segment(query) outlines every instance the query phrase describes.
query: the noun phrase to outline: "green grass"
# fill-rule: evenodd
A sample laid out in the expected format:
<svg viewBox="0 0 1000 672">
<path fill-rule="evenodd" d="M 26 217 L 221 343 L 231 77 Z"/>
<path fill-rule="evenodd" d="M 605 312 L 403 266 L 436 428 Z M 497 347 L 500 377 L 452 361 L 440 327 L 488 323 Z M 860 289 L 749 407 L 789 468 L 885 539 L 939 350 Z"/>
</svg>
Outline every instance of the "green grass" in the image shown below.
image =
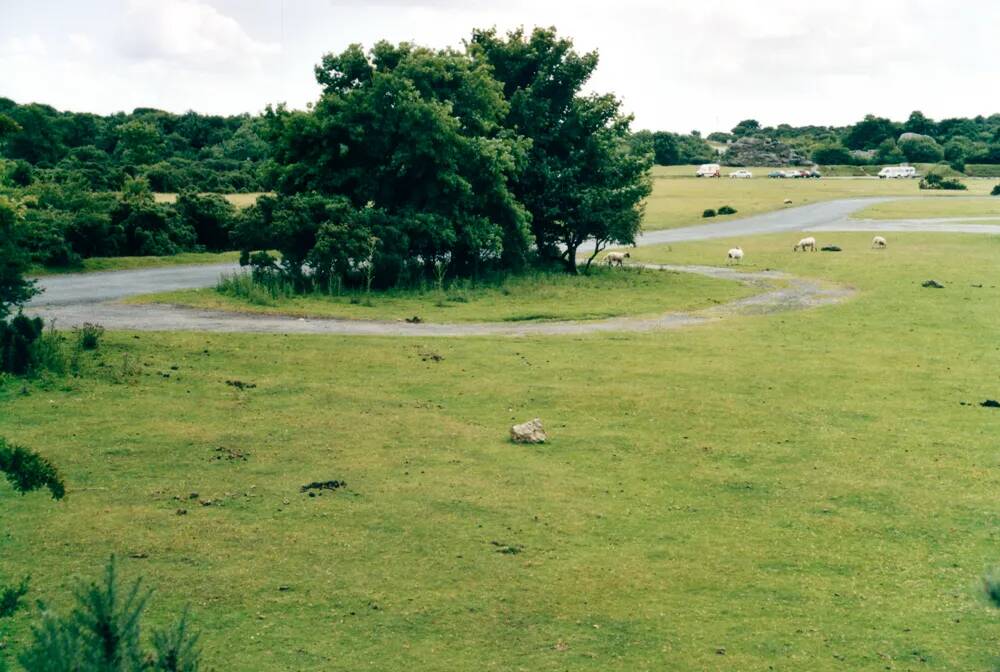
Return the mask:
<svg viewBox="0 0 1000 672">
<path fill-rule="evenodd" d="M 557 338 L 406 339 L 222 334 L 109 334 L 84 378 L 0 386 L 0 436 L 37 448 L 61 467 L 71 490 L 62 504 L 0 486 L 0 576 L 32 575 L 31 596 L 62 607 L 76 576 L 95 577 L 112 551 L 121 557 L 124 578 L 143 576 L 156 591 L 150 623 L 163 623 L 190 601 L 210 669 L 255 670 L 864 670 L 986 670 L 995 667 L 999 615 L 976 599 L 978 576 L 999 560 L 997 495 L 1000 412 L 976 404 L 1000 396 L 1000 289 L 995 278 L 1000 246 L 996 236 L 895 234 L 887 251 L 868 250 L 869 234 L 828 234 L 845 252 L 791 254 L 795 234 L 640 250 L 649 260 L 716 263 L 731 242 L 741 242 L 751 267 L 770 267 L 853 285 L 860 294 L 843 304 L 803 312 L 727 320 L 681 331 Z M 509 444 L 508 424 L 537 416 L 545 422 L 552 440 L 539 448 Z M 322 479 L 345 479 L 348 489 L 310 499 L 298 486 Z M 7 648 L 16 650 L 28 636 L 30 612 L 11 620 Z M 116 383 L 125 352 L 138 361 L 141 374 Z M 247 453 L 247 460 L 214 459 L 229 449 Z M 258 385 L 242 392 L 224 383 L 234 378 Z M 524 547 L 519 554 L 503 554 L 491 542 Z M 932 277 L 946 289 L 923 289 L 919 283 Z"/>
<path fill-rule="evenodd" d="M 1000 197 L 985 197 L 972 199 L 928 199 L 892 201 L 871 206 L 854 214 L 853 218 L 866 219 L 907 219 L 992 216 L 1000 217 Z"/>
<path fill-rule="evenodd" d="M 222 194 L 226 199 L 236 207 L 242 209 L 250 206 L 256 203 L 258 197 L 269 192 L 250 192 L 246 193 L 238 193 Z M 176 201 L 178 194 L 173 192 L 158 192 L 153 194 L 156 202 L 163 203 L 172 203 Z"/>
<path fill-rule="evenodd" d="M 795 206 L 835 199 L 870 196 L 924 196 L 928 198 L 949 198 L 946 194 L 928 194 L 919 190 L 917 180 L 836 179 L 767 179 L 768 168 L 752 168 L 755 177 L 748 179 L 731 179 L 727 177 L 716 179 L 681 177 L 682 168 L 689 177 L 695 170 L 689 166 L 658 167 L 653 170 L 653 191 L 647 202 L 643 229 L 650 230 L 673 228 L 704 223 L 703 209 L 729 205 L 737 209 L 737 214 L 728 217 L 737 218 L 760 214 L 782 208 L 784 199 L 791 198 Z M 986 195 L 993 186 L 990 180 L 967 179 L 968 191 L 958 193 L 965 195 Z"/>
<path fill-rule="evenodd" d="M 454 283 L 442 293 L 435 289 L 374 292 L 369 298 L 361 291 L 346 292 L 338 296 L 319 294 L 254 302 L 210 288 L 169 292 L 134 297 L 132 303 L 165 303 L 208 309 L 253 313 L 289 315 L 299 317 L 334 317 L 354 319 L 401 320 L 417 316 L 427 322 L 451 322 L 573 320 L 599 319 L 624 315 L 645 315 L 703 307 L 745 296 L 755 290 L 731 282 L 683 273 L 635 268 L 618 269 L 594 268 L 590 275 L 569 276 L 561 273 L 541 273 L 512 276 L 501 284 Z"/>
<path fill-rule="evenodd" d="M 50 267 L 36 266 L 31 269 L 31 275 L 46 275 L 85 272 L 92 272 L 126 270 L 195 264 L 211 264 L 237 261 L 239 257 L 239 252 L 224 252 L 222 253 L 181 253 L 176 255 L 166 256 L 118 257 L 97 257 L 85 259 L 81 267 Z"/>
</svg>

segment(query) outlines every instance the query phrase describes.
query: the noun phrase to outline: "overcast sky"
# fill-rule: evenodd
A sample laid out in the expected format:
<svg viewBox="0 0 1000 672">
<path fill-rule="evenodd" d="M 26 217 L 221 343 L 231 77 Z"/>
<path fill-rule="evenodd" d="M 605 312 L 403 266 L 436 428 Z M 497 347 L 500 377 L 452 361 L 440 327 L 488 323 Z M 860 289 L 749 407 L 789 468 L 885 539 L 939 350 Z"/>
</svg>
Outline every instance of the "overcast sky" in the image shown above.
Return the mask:
<svg viewBox="0 0 1000 672">
<path fill-rule="evenodd" d="M 311 69 L 323 54 L 359 41 L 369 47 L 377 39 L 407 40 L 433 46 L 459 46 L 474 27 L 555 26 L 582 50 L 598 49 L 601 59 L 591 89 L 616 93 L 636 119 L 635 127 L 679 131 L 726 130 L 748 116 L 766 124 L 849 124 L 869 112 L 902 120 L 915 108 L 934 118 L 999 113 L 1000 3 L 995 0 L 842 0 L 820 3 L 809 0 L 696 0 L 680 2 L 653 0 L 249 0 L 0 0 L 0 94 L 20 102 L 39 101 L 64 109 L 105 113 L 142 107 L 210 113 L 259 112 L 266 104 L 283 101 L 298 108 L 319 96 Z"/>
</svg>

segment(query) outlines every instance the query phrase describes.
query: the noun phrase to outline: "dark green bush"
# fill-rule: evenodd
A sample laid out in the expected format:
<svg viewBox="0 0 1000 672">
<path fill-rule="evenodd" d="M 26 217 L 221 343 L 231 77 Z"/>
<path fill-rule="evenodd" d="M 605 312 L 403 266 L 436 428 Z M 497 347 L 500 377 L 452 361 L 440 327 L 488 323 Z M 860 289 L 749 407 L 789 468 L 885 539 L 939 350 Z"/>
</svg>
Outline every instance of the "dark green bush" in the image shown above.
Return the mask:
<svg viewBox="0 0 1000 672">
<path fill-rule="evenodd" d="M 717 211 L 719 215 L 725 215 L 736 214 L 737 210 L 727 205 L 720 207 Z"/>
<path fill-rule="evenodd" d="M 6 618 L 12 616 L 22 605 L 21 598 L 27 594 L 29 587 L 29 577 L 25 577 L 16 585 L 13 584 L 0 587 L 0 618 Z"/>
<path fill-rule="evenodd" d="M 946 178 L 937 173 L 929 173 L 919 182 L 919 188 L 923 190 L 966 190 L 967 186 L 957 179 L 951 178 Z"/>
<path fill-rule="evenodd" d="M 85 350 L 95 350 L 98 348 L 100 339 L 103 335 L 105 330 L 102 326 L 90 323 L 84 323 L 82 326 L 75 330 L 79 347 Z"/>
<path fill-rule="evenodd" d="M 992 189 L 990 193 L 993 196 L 1000 196 L 1000 184 L 996 184 Z"/>
<path fill-rule="evenodd" d="M 702 214 L 703 218 L 708 218 L 715 217 L 717 212 L 713 209 L 705 209 Z"/>
<path fill-rule="evenodd" d="M 42 335 L 44 324 L 40 318 L 29 318 L 20 313 L 8 321 L 0 321 L 0 371 L 18 375 L 22 375 L 29 372 L 34 366 L 36 362 L 35 344 Z"/>
</svg>

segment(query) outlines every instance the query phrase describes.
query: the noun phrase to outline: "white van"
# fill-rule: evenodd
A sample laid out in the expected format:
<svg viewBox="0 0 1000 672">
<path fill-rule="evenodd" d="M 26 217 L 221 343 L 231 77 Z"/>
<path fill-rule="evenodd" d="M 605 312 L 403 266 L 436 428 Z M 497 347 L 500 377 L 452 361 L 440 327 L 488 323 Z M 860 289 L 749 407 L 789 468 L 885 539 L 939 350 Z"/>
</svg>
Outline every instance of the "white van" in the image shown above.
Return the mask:
<svg viewBox="0 0 1000 672">
<path fill-rule="evenodd" d="M 889 178 L 914 178 L 917 176 L 915 167 L 911 166 L 887 166 L 880 170 L 877 177 L 884 179 Z"/>
<path fill-rule="evenodd" d="M 721 169 L 720 164 L 712 163 L 710 164 L 704 164 L 699 167 L 696 173 L 696 177 L 721 177 Z"/>
</svg>

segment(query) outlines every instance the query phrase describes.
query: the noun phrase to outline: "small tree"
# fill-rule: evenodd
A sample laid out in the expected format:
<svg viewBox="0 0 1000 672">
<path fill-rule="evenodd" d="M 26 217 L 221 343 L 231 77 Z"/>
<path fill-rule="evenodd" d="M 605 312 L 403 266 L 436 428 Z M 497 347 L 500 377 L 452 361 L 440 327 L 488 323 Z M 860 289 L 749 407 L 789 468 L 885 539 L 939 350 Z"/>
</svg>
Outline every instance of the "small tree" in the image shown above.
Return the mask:
<svg viewBox="0 0 1000 672">
<path fill-rule="evenodd" d="M 0 196 L 0 321 L 4 320 L 8 315 L 37 293 L 34 282 L 25 279 L 24 275 L 28 268 L 30 261 L 29 256 L 23 244 L 26 234 L 22 227 L 20 215 L 14 204 L 5 197 Z"/>
<path fill-rule="evenodd" d="M 28 448 L 9 444 L 0 437 L 0 472 L 4 473 L 14 489 L 23 494 L 42 488 L 48 488 L 54 499 L 62 499 L 65 495 L 65 484 L 56 467 L 46 459 Z"/>
</svg>

